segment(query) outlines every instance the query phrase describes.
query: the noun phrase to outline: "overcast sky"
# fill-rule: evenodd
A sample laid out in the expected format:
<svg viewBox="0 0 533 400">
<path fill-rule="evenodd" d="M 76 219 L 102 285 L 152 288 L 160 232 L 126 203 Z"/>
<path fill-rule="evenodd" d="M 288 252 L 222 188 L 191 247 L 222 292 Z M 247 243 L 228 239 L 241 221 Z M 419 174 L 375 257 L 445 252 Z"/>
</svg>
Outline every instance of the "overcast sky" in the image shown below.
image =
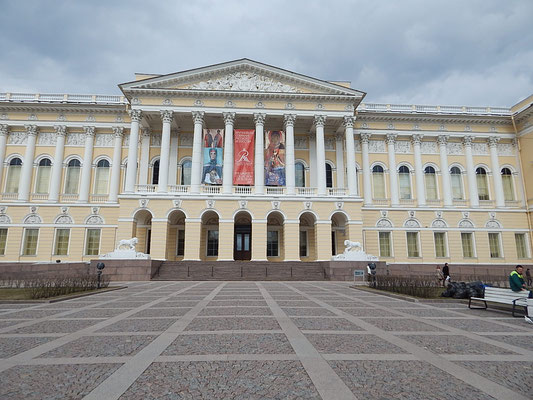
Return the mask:
<svg viewBox="0 0 533 400">
<path fill-rule="evenodd" d="M 367 92 L 366 102 L 510 106 L 533 93 L 533 1 L 529 0 L 402 0 L 360 1 L 322 0 L 203 1 L 93 0 L 0 0 L 0 92 L 84 93 L 97 94 L 119 94 L 118 84 L 132 80 L 135 72 L 165 74 L 241 58 L 247 58 L 326 80 L 351 80 L 352 87 Z"/>
</svg>

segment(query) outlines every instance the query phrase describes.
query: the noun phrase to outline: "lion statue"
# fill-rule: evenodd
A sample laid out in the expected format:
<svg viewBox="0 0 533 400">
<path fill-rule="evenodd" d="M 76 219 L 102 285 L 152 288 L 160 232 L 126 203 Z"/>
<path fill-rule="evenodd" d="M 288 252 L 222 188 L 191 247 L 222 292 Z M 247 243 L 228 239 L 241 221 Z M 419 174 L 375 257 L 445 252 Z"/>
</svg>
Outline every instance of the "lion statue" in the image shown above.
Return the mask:
<svg viewBox="0 0 533 400">
<path fill-rule="evenodd" d="M 346 253 L 354 251 L 361 251 L 362 249 L 362 244 L 359 242 L 352 241 L 348 240 L 345 240 L 344 243 L 345 247 L 345 251 L 344 252 Z"/>
<path fill-rule="evenodd" d="M 119 241 L 117 248 L 117 250 L 131 250 L 135 251 L 135 248 L 138 242 L 138 240 L 135 236 L 134 238 L 128 239 L 123 239 Z"/>
</svg>

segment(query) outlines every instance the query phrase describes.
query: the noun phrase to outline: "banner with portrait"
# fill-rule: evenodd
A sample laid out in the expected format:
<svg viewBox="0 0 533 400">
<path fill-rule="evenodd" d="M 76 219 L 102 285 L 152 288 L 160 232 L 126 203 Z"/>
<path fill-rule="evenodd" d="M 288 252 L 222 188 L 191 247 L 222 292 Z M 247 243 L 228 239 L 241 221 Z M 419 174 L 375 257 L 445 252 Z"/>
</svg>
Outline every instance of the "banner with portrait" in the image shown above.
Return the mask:
<svg viewBox="0 0 533 400">
<path fill-rule="evenodd" d="M 285 135 L 283 131 L 267 131 L 265 141 L 265 185 L 270 186 L 285 186 L 286 182 L 285 175 Z"/>
<path fill-rule="evenodd" d="M 255 130 L 234 129 L 234 168 L 233 185 L 254 185 L 254 148 Z"/>
<path fill-rule="evenodd" d="M 212 185 L 222 185 L 223 146 L 224 129 L 204 129 L 203 146 L 203 160 L 202 179 L 202 183 Z"/>
</svg>

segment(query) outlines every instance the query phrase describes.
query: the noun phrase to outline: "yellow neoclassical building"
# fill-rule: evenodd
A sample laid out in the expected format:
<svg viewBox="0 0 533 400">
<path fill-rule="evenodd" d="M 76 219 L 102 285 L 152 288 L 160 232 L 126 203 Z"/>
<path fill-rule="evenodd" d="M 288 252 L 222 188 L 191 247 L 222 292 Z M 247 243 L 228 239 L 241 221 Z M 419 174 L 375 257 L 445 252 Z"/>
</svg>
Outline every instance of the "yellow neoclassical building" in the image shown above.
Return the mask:
<svg viewBox="0 0 533 400">
<path fill-rule="evenodd" d="M 344 250 L 344 239 L 362 243 L 365 251 L 390 264 L 531 264 L 533 195 L 533 96 L 510 108 L 364 103 L 365 93 L 351 88 L 348 82 L 329 82 L 245 59 L 164 75 L 137 74 L 134 81 L 118 85 L 124 95 L 93 95 L 0 93 L 0 261 L 87 261 L 114 250 L 120 239 L 138 238 L 137 250 L 149 254 L 152 259 L 170 260 L 323 261 Z"/>
</svg>

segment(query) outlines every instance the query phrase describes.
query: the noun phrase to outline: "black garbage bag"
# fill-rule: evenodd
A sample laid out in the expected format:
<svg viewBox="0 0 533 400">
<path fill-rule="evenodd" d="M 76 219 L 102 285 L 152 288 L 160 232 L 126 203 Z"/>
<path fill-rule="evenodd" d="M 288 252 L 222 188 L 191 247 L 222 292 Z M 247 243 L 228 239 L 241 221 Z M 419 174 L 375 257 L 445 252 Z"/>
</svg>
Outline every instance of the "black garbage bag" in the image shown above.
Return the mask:
<svg viewBox="0 0 533 400">
<path fill-rule="evenodd" d="M 484 286 L 482 282 L 480 281 L 474 281 L 476 282 L 471 282 L 467 284 L 467 287 L 468 297 L 480 297 L 480 298 L 484 297 Z"/>
<path fill-rule="evenodd" d="M 466 284 L 465 282 L 458 282 L 457 285 L 455 293 L 453 294 L 453 298 L 458 299 L 464 299 L 468 296 Z"/>
<path fill-rule="evenodd" d="M 441 297 L 452 297 L 455 293 L 457 289 L 457 283 L 455 282 L 450 282 L 447 287 L 447 288 L 441 295 Z"/>
</svg>

